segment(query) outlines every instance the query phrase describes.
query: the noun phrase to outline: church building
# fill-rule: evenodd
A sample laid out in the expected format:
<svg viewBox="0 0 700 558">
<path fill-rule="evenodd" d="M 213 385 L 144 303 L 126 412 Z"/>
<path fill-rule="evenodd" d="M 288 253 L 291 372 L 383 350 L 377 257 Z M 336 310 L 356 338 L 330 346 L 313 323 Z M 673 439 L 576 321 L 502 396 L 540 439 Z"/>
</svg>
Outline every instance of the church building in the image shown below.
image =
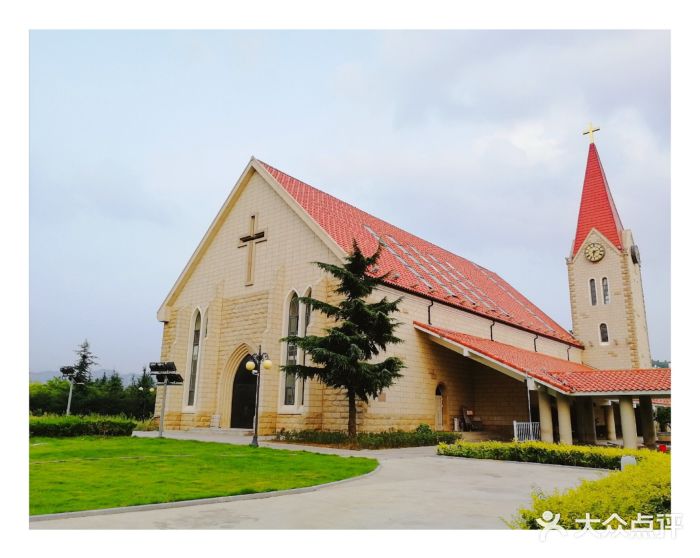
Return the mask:
<svg viewBox="0 0 700 558">
<path fill-rule="evenodd" d="M 373 216 L 252 157 L 157 313 L 163 327 L 161 360 L 175 362 L 185 384 L 168 388 L 165 405 L 159 388 L 155 415 L 165 411 L 166 429 L 251 429 L 255 412 L 256 377 L 244 365 L 260 346 L 274 365 L 260 374 L 259 432 L 262 436 L 289 429 L 346 430 L 348 409 L 345 394 L 315 381 L 302 381 L 281 371 L 280 366 L 304 361 L 305 355 L 296 346 L 280 341 L 288 335 L 320 334 L 329 324 L 324 317 L 299 301 L 305 295 L 336 303 L 330 277 L 311 262 L 342 263 L 356 239 L 365 254 L 373 253 L 380 243 L 384 249 L 374 273 L 387 276 L 374 295 L 401 298 L 397 336 L 405 341 L 388 349 L 406 363 L 401 379 L 368 404 L 358 403 L 357 431 L 409 430 L 424 422 L 437 430 L 451 430 L 472 422 L 494 437 L 513 438 L 514 423 L 539 423 L 541 439 L 548 441 L 595 443 L 597 439 L 622 440 L 626 447 L 637 447 L 638 434 L 649 447 L 655 443 L 652 398 L 670 398 L 670 369 L 652 368 L 642 286 L 640 252 L 630 231 L 623 228 L 594 141 L 590 141 L 577 227 L 567 261 L 573 329 L 568 332 L 496 273 Z"/>
</svg>

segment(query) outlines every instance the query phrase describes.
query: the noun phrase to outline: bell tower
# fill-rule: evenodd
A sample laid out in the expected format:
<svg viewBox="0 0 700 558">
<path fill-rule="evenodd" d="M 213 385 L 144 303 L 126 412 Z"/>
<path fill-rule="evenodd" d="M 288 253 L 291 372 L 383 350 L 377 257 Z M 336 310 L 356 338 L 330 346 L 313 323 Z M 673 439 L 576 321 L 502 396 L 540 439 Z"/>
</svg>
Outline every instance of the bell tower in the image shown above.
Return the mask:
<svg viewBox="0 0 700 558">
<path fill-rule="evenodd" d="M 570 255 L 566 258 L 568 273 L 573 330 L 573 335 L 585 345 L 583 356 L 584 363 L 599 369 L 627 369 L 652 368 L 642 284 L 640 251 L 634 241 L 631 230 L 624 229 L 609 188 L 593 137 L 594 128 L 589 125 L 590 143 L 576 231 Z"/>
</svg>

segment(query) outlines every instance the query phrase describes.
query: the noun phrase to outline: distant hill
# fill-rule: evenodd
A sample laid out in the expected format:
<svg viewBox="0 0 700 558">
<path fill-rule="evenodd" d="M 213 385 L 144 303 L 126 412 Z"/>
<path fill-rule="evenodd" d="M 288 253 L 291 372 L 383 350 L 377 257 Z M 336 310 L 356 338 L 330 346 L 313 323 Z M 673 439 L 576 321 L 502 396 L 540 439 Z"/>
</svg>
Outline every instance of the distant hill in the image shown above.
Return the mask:
<svg viewBox="0 0 700 558">
<path fill-rule="evenodd" d="M 39 372 L 29 372 L 29 382 L 39 382 L 44 383 L 53 377 L 60 376 L 60 372 L 56 371 L 43 371 Z"/>
<path fill-rule="evenodd" d="M 59 371 L 45 371 L 33 372 L 29 371 L 29 382 L 37 382 L 44 383 L 55 377 L 60 377 L 61 375 Z M 125 374 L 119 373 L 125 386 L 131 384 L 132 378 L 140 376 L 140 374 Z M 99 378 L 104 373 L 111 376 L 112 370 L 99 369 L 92 372 L 92 378 Z"/>
</svg>

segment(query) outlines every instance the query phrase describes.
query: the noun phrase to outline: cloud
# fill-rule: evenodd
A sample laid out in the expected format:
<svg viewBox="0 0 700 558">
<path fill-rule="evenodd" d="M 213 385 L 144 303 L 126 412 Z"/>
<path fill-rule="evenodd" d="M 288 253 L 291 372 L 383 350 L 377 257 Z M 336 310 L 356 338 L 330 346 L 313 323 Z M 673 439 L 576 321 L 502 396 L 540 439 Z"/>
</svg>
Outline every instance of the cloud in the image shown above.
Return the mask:
<svg viewBox="0 0 700 558">
<path fill-rule="evenodd" d="M 670 45 L 668 32 L 471 31 L 419 32 L 306 33 L 239 32 L 146 34 L 92 34 L 88 50 L 81 35 L 73 35 L 68 49 L 54 34 L 42 50 L 33 34 L 30 215 L 33 269 L 33 320 L 48 324 L 69 312 L 65 300 L 79 306 L 82 292 L 112 299 L 111 285 L 139 284 L 140 300 L 121 299 L 110 310 L 121 329 L 116 332 L 93 307 L 64 328 L 82 339 L 86 322 L 104 342 L 105 358 L 122 370 L 136 370 L 145 357 L 125 349 L 124 324 L 137 323 L 157 352 L 159 329 L 152 316 L 252 154 L 383 219 L 496 271 L 567 328 L 570 322 L 565 262 L 574 232 L 588 147 L 582 133 L 589 120 L 602 128 L 597 143 L 624 224 L 632 228 L 642 252 L 645 294 L 653 355 L 670 357 L 669 307 Z M 50 327 L 32 334 L 32 362 L 41 370 L 53 364 L 42 360 L 41 345 L 51 346 Z M 87 247 L 91 270 L 75 272 Z M 145 279 L 143 270 L 155 262 L 160 272 Z"/>
</svg>

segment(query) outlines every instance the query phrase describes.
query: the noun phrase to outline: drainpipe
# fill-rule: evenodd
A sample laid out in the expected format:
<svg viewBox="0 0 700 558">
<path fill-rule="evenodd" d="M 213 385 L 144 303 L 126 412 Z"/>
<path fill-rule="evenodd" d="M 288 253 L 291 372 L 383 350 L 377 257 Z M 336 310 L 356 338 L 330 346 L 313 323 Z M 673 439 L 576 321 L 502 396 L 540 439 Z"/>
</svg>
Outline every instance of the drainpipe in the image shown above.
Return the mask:
<svg viewBox="0 0 700 558">
<path fill-rule="evenodd" d="M 540 335 L 536 334 L 533 340 L 534 347 L 534 351 L 537 352 L 537 343 L 536 343 L 539 336 Z"/>
<path fill-rule="evenodd" d="M 493 328 L 495 325 L 495 320 L 492 320 L 492 322 L 490 326 L 490 338 L 493 342 L 494 338 L 493 333 Z"/>
<path fill-rule="evenodd" d="M 428 306 L 428 324 L 431 325 L 432 325 L 431 316 L 431 308 L 434 304 L 434 302 L 435 301 L 431 300 L 429 305 Z"/>
<path fill-rule="evenodd" d="M 567 345 L 567 359 L 569 362 L 570 358 L 569 352 L 571 348 L 571 345 Z"/>
</svg>

